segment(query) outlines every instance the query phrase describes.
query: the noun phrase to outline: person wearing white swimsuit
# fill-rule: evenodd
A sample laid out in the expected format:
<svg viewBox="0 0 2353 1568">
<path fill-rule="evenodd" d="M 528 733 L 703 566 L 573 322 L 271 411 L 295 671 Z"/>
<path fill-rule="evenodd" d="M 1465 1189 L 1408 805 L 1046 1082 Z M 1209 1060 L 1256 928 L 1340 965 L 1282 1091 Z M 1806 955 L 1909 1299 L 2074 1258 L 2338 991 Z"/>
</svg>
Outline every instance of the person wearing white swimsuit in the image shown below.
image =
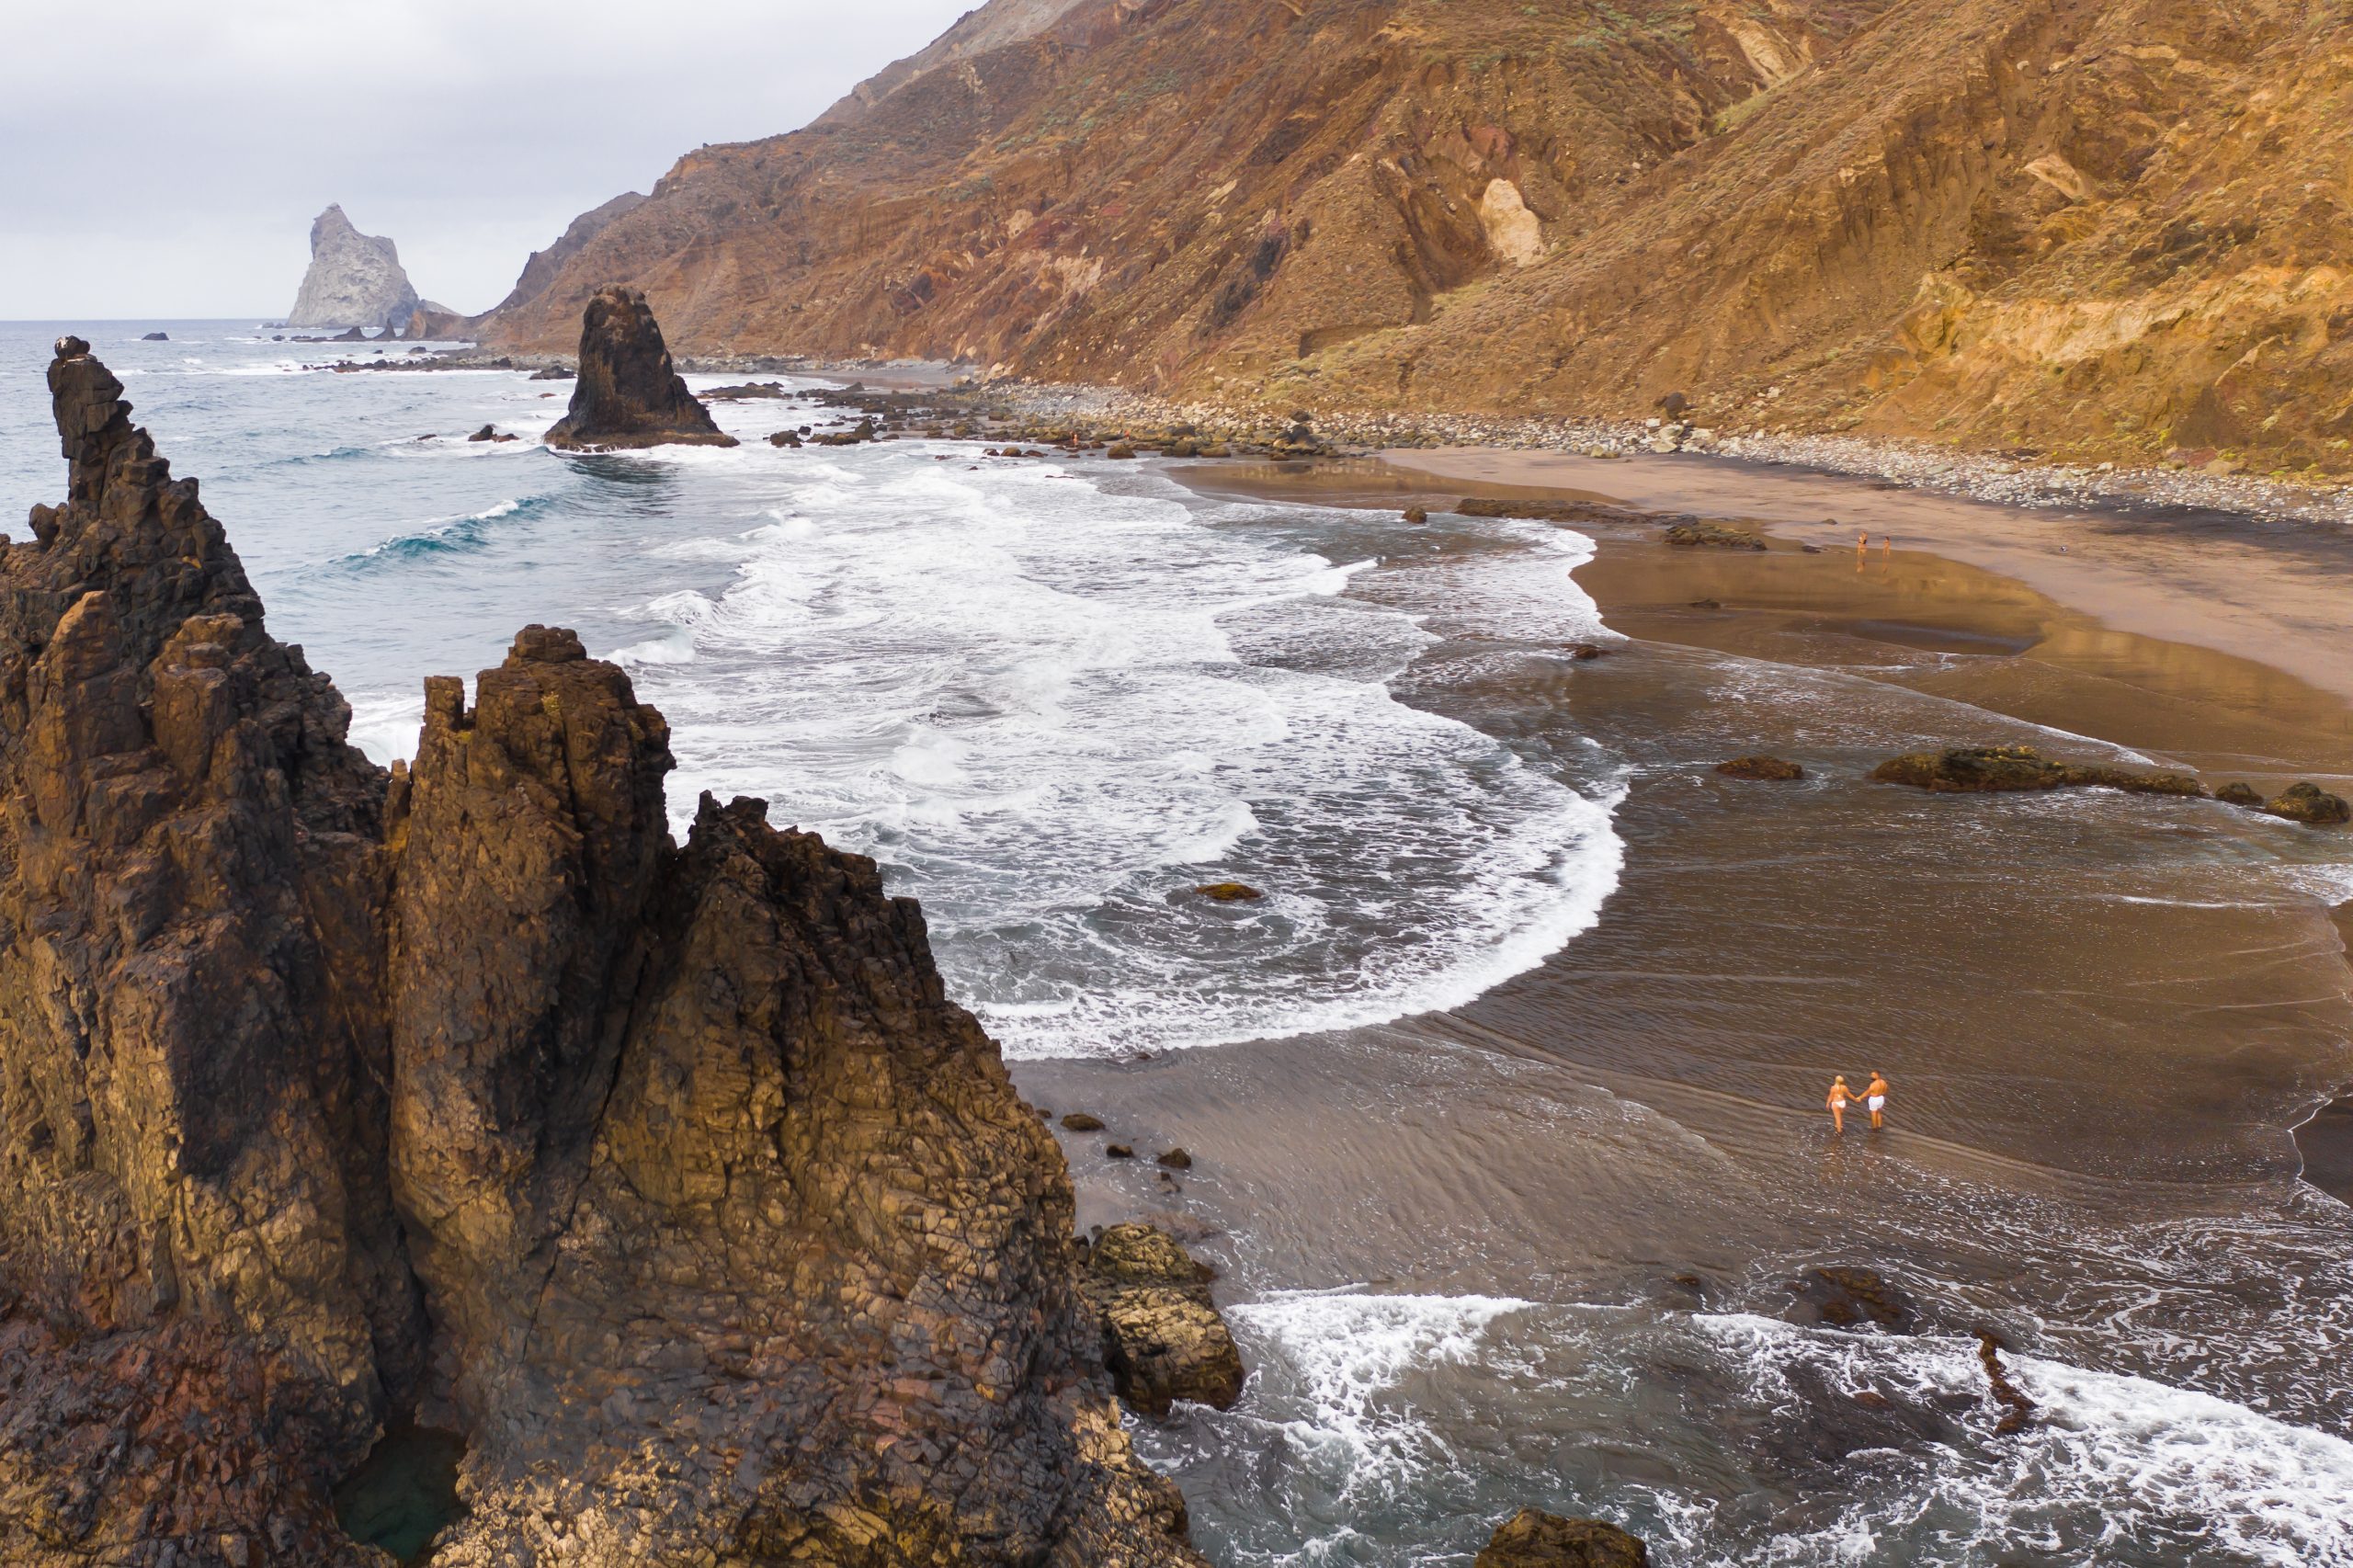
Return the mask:
<svg viewBox="0 0 2353 1568">
<path fill-rule="evenodd" d="M 1888 1083 L 1880 1072 L 1874 1068 L 1871 1073 L 1870 1079 L 1864 1091 L 1865 1103 L 1870 1114 L 1871 1127 L 1876 1130 L 1883 1127 L 1882 1113 L 1889 1088 Z"/>
</svg>

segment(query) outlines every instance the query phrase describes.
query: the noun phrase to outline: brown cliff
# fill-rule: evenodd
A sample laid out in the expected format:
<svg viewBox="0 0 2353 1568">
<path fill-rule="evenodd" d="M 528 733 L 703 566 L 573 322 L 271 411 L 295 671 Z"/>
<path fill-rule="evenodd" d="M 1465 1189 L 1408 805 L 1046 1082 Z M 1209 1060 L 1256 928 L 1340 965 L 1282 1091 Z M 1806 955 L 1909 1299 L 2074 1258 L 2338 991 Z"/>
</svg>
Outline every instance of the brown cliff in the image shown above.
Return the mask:
<svg viewBox="0 0 2353 1568">
<path fill-rule="evenodd" d="M 495 342 L 559 349 L 593 287 L 621 278 L 647 290 L 685 351 L 961 356 L 1020 373 L 1319 407 L 1639 415 L 1679 390 L 1707 425 L 1859 430 L 2094 458 L 2225 453 L 2261 466 L 2353 472 L 2353 31 L 2344 0 L 1649 0 L 1525 7 L 1512 0 L 995 0 L 800 133 L 688 153 L 641 205 L 604 227 L 531 298 L 511 301 L 483 324 Z"/>
<path fill-rule="evenodd" d="M 646 1561 L 902 1564 L 1193 1564 L 1176 1491 L 1132 1459 L 1103 1369 L 1099 1324 L 1078 1296 L 1068 1173 L 974 1020 L 944 995 L 914 902 L 885 897 L 871 862 L 767 824 L 759 801 L 703 802 L 683 847 L 665 826 L 665 725 L 569 632 L 530 627 L 474 690 L 435 678 L 415 767 L 385 775 L 344 741 L 349 712 L 329 682 L 265 631 L 261 608 L 192 480 L 174 481 L 87 345 L 67 338 L 49 373 L 72 479 L 65 505 L 34 509 L 34 538 L 0 552 L 0 1560 L 14 1564 L 383 1564 L 339 1532 L 329 1498 L 389 1423 L 415 1419 L 463 1432 L 466 1513 L 430 1557 L 439 1566 Z"/>
</svg>

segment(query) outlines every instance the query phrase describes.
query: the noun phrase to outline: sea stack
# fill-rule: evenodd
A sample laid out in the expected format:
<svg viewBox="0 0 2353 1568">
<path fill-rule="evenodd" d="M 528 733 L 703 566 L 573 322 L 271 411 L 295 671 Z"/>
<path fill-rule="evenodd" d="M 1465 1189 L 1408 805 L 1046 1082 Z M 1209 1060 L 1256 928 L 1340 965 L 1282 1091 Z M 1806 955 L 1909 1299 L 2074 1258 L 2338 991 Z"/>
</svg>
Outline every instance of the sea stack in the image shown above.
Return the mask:
<svg viewBox="0 0 2353 1568">
<path fill-rule="evenodd" d="M 735 447 L 737 438 L 722 432 L 676 372 L 656 321 L 641 290 L 613 284 L 601 289 L 586 302 L 578 350 L 578 377 L 567 414 L 546 435 L 549 445 L 567 449 L 597 450 L 682 444 Z"/>
<path fill-rule="evenodd" d="M 886 896 L 872 861 L 767 824 L 761 801 L 703 800 L 684 846 L 666 827 L 667 725 L 568 631 L 530 626 L 474 685 L 431 677 L 414 769 L 381 770 L 347 742 L 350 710 L 328 678 L 276 639 L 222 528 L 131 421 L 119 381 L 71 337 L 48 371 L 71 482 L 63 505 L 32 509 L 33 539 L 0 546 L 0 1560 L 16 1568 L 162 1562 L 384 1568 L 386 1554 L 343 1533 L 332 1500 L 388 1428 L 412 1423 L 463 1439 L 462 1476 L 430 1555 L 443 1568 L 701 1561 L 1196 1568 L 1176 1490 L 1132 1456 L 1078 1275 L 1073 1188 L 1052 1136 L 1013 1090 L 994 1041 L 943 991 L 915 902 Z"/>
<path fill-rule="evenodd" d="M 405 326 L 421 302 L 400 263 L 392 239 L 359 233 L 338 205 L 330 205 L 314 220 L 311 231 L 311 261 L 286 324 L 289 327 L 356 326 L 371 328 Z"/>
</svg>

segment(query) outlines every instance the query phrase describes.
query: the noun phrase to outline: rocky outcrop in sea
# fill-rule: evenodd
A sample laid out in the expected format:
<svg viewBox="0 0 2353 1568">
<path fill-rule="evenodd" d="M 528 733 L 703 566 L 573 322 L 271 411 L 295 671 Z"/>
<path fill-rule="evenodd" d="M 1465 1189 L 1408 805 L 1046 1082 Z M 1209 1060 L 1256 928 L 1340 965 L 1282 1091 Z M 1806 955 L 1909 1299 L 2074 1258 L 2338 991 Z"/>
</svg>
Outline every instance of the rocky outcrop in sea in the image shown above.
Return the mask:
<svg viewBox="0 0 2353 1568">
<path fill-rule="evenodd" d="M 400 264 L 394 242 L 388 237 L 361 234 L 351 223 L 339 205 L 329 205 L 313 222 L 311 232 L 311 261 L 285 324 L 290 327 L 347 326 L 405 327 L 422 302 Z"/>
<path fill-rule="evenodd" d="M 617 286 L 598 290 L 584 310 L 575 387 L 566 415 L 549 430 L 545 440 L 553 447 L 588 450 L 639 448 L 667 444 L 738 445 L 736 438 L 719 430 L 705 406 L 694 397 L 676 370 L 655 319 L 641 290 Z"/>
<path fill-rule="evenodd" d="M 703 799 L 683 846 L 665 826 L 666 724 L 568 631 L 530 626 L 473 687 L 432 676 L 414 767 L 377 768 L 347 743 L 345 699 L 266 627 L 262 607 L 193 479 L 175 479 L 87 344 L 64 338 L 48 375 L 71 481 L 64 504 L 33 509 L 33 538 L 0 551 L 0 1561 L 30 1568 L 109 1563 L 387 1565 L 388 1555 L 343 1533 L 331 1500 L 392 1426 L 460 1436 L 464 1506 L 432 1549 L 436 1568 L 635 1562 L 1193 1565 L 1181 1497 L 1131 1455 L 1105 1368 L 1101 1323 L 1082 1296 L 1069 1176 L 1051 1134 L 1012 1089 L 995 1044 L 944 992 L 915 903 L 885 895 L 872 862 L 767 822 L 762 801 Z"/>
</svg>

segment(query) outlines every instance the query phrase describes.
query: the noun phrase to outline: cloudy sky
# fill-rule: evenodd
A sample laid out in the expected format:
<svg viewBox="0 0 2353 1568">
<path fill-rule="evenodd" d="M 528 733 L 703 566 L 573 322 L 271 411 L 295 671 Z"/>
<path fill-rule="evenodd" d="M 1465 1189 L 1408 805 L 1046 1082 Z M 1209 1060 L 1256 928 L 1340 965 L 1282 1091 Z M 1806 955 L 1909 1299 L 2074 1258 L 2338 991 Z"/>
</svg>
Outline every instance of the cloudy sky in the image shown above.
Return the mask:
<svg viewBox="0 0 2353 1568">
<path fill-rule="evenodd" d="M 646 190 L 681 153 L 703 143 L 749 139 L 797 128 L 879 66 L 923 46 L 977 0 L 688 0 L 667 6 L 599 0 L 111 0 L 106 5 L 13 6 L 0 63 L 0 319 L 260 316 L 285 312 L 306 267 L 309 221 L 337 201 L 363 232 L 392 236 L 419 292 L 464 312 L 481 311 L 503 297 L 529 252 L 551 241 L 575 214 L 627 189 Z"/>
</svg>

